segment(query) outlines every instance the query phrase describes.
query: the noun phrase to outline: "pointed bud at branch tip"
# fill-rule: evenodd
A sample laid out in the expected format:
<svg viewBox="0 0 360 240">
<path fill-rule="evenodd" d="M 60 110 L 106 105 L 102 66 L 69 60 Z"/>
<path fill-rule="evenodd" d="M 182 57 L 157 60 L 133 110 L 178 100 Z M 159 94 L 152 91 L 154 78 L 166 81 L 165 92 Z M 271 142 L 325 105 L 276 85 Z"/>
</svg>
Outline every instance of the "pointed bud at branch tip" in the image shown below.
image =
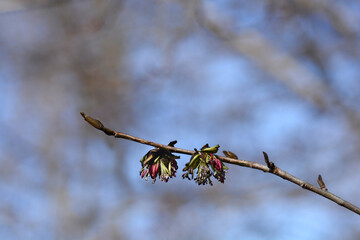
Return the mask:
<svg viewBox="0 0 360 240">
<path fill-rule="evenodd" d="M 275 164 L 272 162 L 270 162 L 269 158 L 267 153 L 263 151 L 264 159 L 266 163 L 268 168 L 269 168 L 270 172 L 273 172 L 275 168 Z"/>
<path fill-rule="evenodd" d="M 267 165 L 271 164 L 270 163 L 269 158 L 267 153 L 263 151 L 264 159 Z"/>
<path fill-rule="evenodd" d="M 85 121 L 86 121 L 91 125 L 96 128 L 100 130 L 103 130 L 104 126 L 103 125 L 100 121 L 89 116 L 82 112 L 79 113 L 83 116 L 83 117 Z"/>
<path fill-rule="evenodd" d="M 319 173 L 318 178 L 318 180 L 317 181 L 319 185 L 322 190 L 328 191 L 328 189 L 326 187 L 321 175 Z"/>
<path fill-rule="evenodd" d="M 270 172 L 274 172 L 275 166 L 276 165 L 272 162 L 270 162 L 269 157 L 266 152 L 263 151 L 264 159 L 266 163 L 267 167 L 268 167 Z"/>
<path fill-rule="evenodd" d="M 174 147 L 174 146 L 177 142 L 177 140 L 173 140 L 175 141 L 171 141 L 168 145 L 169 146 Z"/>
<path fill-rule="evenodd" d="M 230 151 L 223 151 L 224 155 L 227 157 L 235 159 L 238 159 L 237 155 Z"/>
</svg>

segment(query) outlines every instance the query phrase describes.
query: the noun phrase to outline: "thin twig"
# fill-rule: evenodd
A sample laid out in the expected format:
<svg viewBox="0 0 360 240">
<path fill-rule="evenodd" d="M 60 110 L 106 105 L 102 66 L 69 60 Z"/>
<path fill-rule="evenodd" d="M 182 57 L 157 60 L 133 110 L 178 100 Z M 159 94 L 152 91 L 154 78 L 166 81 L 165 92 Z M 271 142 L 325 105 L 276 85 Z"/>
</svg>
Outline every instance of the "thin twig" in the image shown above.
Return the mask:
<svg viewBox="0 0 360 240">
<path fill-rule="evenodd" d="M 282 178 L 300 186 L 305 189 L 311 191 L 320 195 L 355 213 L 360 215 L 360 208 L 329 192 L 324 189 L 319 188 L 298 178 L 275 166 L 274 163 L 270 162 L 267 154 L 263 152 L 265 160 L 267 165 L 260 164 L 255 162 L 237 159 L 226 157 L 218 156 L 219 159 L 227 163 L 250 168 L 261 170 L 261 171 L 271 173 Z M 96 128 L 102 131 L 106 134 L 111 135 L 117 138 L 121 138 L 140 143 L 168 150 L 172 152 L 190 155 L 195 151 L 183 149 L 154 142 L 139 138 L 120 132 L 114 131 L 105 127 L 100 121 L 89 116 L 82 112 L 81 113 L 82 117 L 91 125 Z"/>
</svg>

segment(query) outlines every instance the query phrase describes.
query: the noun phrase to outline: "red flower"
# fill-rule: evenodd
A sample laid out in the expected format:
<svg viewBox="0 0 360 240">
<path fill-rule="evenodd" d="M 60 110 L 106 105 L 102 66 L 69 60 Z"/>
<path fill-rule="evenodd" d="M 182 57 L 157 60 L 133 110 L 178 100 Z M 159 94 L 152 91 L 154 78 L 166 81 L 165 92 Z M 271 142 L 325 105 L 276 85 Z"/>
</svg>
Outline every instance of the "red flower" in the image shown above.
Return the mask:
<svg viewBox="0 0 360 240">
<path fill-rule="evenodd" d="M 167 182 L 169 178 L 176 177 L 175 174 L 178 168 L 176 160 L 174 160 L 180 157 L 174 155 L 169 151 L 165 149 L 156 148 L 151 150 L 142 158 L 140 162 L 141 162 L 142 168 L 140 172 L 141 177 L 147 179 L 148 175 L 152 178 L 155 183 L 157 176 L 163 181 Z M 176 142 L 174 141 L 170 143 L 169 142 L 169 146 L 173 146 Z"/>
<path fill-rule="evenodd" d="M 221 171 L 222 171 L 222 165 L 221 161 L 217 158 L 211 153 L 210 152 L 211 160 L 209 162 L 216 170 Z"/>
<path fill-rule="evenodd" d="M 149 172 L 152 179 L 155 179 L 157 175 L 159 167 L 159 162 L 158 162 L 150 166 L 149 167 Z"/>
</svg>

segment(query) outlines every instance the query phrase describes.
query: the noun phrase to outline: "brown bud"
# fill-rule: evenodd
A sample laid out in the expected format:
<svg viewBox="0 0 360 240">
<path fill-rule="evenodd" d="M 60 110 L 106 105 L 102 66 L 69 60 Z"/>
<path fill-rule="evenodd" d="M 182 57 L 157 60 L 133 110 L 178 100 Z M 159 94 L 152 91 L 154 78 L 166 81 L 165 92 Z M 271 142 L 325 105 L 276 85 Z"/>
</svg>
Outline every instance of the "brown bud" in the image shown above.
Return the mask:
<svg viewBox="0 0 360 240">
<path fill-rule="evenodd" d="M 224 155 L 227 157 L 235 159 L 238 159 L 237 155 L 230 151 L 223 151 Z"/>
<path fill-rule="evenodd" d="M 103 130 L 104 126 L 103 125 L 100 121 L 89 116 L 82 112 L 80 114 L 82 115 L 85 120 L 86 121 L 91 125 L 96 128 L 100 130 Z"/>
</svg>

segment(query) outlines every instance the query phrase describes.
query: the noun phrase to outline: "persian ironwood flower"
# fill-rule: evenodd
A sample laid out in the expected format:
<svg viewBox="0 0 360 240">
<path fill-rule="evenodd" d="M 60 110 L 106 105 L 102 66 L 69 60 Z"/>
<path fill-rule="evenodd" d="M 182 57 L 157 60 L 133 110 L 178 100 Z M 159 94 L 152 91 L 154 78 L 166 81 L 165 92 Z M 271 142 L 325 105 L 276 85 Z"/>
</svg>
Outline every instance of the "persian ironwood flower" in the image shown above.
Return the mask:
<svg viewBox="0 0 360 240">
<path fill-rule="evenodd" d="M 226 170 L 228 169 L 214 153 L 218 152 L 219 145 L 213 146 L 215 147 L 211 147 L 207 144 L 202 147 L 200 151 L 195 148 L 195 153 L 191 156 L 190 161 L 184 166 L 186 167 L 182 170 L 186 172 L 181 177 L 190 179 L 189 175 L 193 178 L 195 170 L 197 175 L 196 174 L 195 182 L 199 185 L 204 185 L 208 183 L 212 186 L 211 176 L 213 176 L 220 182 L 224 183 Z"/>
<path fill-rule="evenodd" d="M 142 168 L 140 172 L 141 178 L 145 178 L 146 180 L 149 175 L 153 180 L 153 184 L 156 180 L 157 176 L 163 181 L 167 182 L 169 178 L 176 177 L 175 173 L 177 172 L 178 167 L 177 163 L 175 159 L 181 158 L 179 156 L 175 156 L 169 151 L 165 149 L 160 148 L 156 148 L 151 150 L 140 160 Z M 176 145 L 176 141 L 172 141 L 167 145 L 172 146 Z"/>
</svg>

